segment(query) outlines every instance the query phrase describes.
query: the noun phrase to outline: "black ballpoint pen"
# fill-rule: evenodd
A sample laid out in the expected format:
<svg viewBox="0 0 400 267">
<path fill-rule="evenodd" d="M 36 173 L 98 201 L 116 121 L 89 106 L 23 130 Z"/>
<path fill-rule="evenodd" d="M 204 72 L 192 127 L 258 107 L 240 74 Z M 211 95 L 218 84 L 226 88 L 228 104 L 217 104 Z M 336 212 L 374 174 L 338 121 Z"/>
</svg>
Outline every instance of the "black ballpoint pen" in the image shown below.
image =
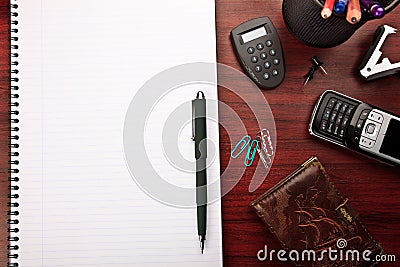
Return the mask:
<svg viewBox="0 0 400 267">
<path fill-rule="evenodd" d="M 196 193 L 197 215 L 197 223 L 198 233 L 200 241 L 201 252 L 203 254 L 206 234 L 207 210 L 207 174 L 206 169 L 207 147 L 207 138 L 206 115 L 206 101 L 203 91 L 198 91 L 196 98 L 192 102 L 192 126 L 193 134 L 192 139 L 195 145 L 196 173 Z"/>
</svg>

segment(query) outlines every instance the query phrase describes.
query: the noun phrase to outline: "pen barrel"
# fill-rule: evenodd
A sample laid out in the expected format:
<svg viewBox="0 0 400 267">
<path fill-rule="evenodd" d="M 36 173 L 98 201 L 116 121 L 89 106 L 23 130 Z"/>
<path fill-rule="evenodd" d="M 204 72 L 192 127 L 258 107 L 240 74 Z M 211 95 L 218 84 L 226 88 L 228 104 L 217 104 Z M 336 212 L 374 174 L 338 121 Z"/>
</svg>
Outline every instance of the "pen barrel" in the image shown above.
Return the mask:
<svg viewBox="0 0 400 267">
<path fill-rule="evenodd" d="M 201 158 L 196 160 L 196 195 L 197 213 L 198 235 L 205 238 L 206 233 L 207 211 L 207 179 L 206 160 L 205 158 Z"/>
<path fill-rule="evenodd" d="M 197 208 L 198 227 L 198 235 L 204 238 L 205 238 L 206 234 L 206 230 L 207 212 L 207 206 L 201 206 Z"/>
<path fill-rule="evenodd" d="M 196 160 L 196 203 L 198 207 L 202 206 L 207 204 L 207 175 L 206 164 L 206 160 L 205 158 L 201 158 L 201 159 Z"/>
<path fill-rule="evenodd" d="M 206 99 L 202 98 L 203 99 L 195 99 L 192 104 L 194 112 L 193 117 L 194 115 L 193 122 L 194 131 L 195 153 L 195 158 L 198 159 L 207 157 L 207 133 L 206 110 Z"/>
<path fill-rule="evenodd" d="M 207 211 L 207 169 L 206 171 L 207 163 L 206 161 L 207 157 L 207 140 L 206 105 L 206 100 L 203 93 L 199 92 L 197 95 L 196 99 L 192 101 L 193 122 L 193 130 L 195 146 L 196 172 L 196 194 L 197 214 L 198 234 L 201 238 L 201 244 L 204 245 L 204 242 L 206 233 Z M 199 98 L 200 94 L 202 94 L 203 98 Z"/>
</svg>

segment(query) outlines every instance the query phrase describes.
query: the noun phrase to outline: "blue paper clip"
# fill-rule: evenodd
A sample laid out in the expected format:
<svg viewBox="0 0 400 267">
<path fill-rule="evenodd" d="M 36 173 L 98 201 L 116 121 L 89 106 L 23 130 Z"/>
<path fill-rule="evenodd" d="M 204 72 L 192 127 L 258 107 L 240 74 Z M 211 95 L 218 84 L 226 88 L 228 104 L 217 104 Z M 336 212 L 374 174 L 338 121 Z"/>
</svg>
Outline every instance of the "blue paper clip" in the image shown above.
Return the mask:
<svg viewBox="0 0 400 267">
<path fill-rule="evenodd" d="M 252 141 L 248 149 L 246 156 L 244 160 L 244 165 L 247 167 L 251 166 L 257 153 L 258 145 L 259 141 L 257 140 L 252 140 Z"/>
<path fill-rule="evenodd" d="M 241 140 L 237 143 L 231 153 L 231 157 L 233 158 L 237 158 L 244 150 L 250 142 L 251 141 L 251 137 L 248 135 L 244 135 Z M 239 152 L 235 154 L 236 151 L 241 144 L 241 146 Z"/>
</svg>

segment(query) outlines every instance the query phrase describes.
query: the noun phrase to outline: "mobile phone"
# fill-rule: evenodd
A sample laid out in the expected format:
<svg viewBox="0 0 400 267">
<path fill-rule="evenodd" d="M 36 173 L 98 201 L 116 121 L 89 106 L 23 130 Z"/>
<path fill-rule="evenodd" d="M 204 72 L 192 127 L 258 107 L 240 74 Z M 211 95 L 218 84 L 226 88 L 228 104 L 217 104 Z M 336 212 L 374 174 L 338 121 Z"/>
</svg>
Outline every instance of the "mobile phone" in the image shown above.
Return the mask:
<svg viewBox="0 0 400 267">
<path fill-rule="evenodd" d="M 400 116 L 391 113 L 382 109 L 355 99 L 335 91 L 328 90 L 322 94 L 314 109 L 309 128 L 311 134 L 322 139 L 358 152 L 384 162 L 394 165 L 400 166 Z"/>
</svg>

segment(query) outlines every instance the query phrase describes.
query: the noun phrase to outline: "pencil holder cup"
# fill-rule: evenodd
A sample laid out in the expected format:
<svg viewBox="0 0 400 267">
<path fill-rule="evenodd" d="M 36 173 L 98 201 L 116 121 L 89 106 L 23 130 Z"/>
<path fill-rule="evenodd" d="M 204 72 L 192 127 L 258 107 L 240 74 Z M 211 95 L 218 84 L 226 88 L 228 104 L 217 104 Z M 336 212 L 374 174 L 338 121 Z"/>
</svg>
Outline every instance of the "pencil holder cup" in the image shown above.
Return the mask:
<svg viewBox="0 0 400 267">
<path fill-rule="evenodd" d="M 366 10 L 362 10 L 362 20 L 356 24 L 351 24 L 346 20 L 346 16 L 337 14 L 333 11 L 332 16 L 326 19 L 322 18 L 321 13 L 325 0 L 283 0 L 282 10 L 284 20 L 288 29 L 295 37 L 309 46 L 325 48 L 337 46 L 347 40 L 363 25 L 370 20 L 375 19 Z M 385 9 L 386 13 L 387 14 L 399 4 L 400 0 L 380 0 L 380 2 Z"/>
</svg>

